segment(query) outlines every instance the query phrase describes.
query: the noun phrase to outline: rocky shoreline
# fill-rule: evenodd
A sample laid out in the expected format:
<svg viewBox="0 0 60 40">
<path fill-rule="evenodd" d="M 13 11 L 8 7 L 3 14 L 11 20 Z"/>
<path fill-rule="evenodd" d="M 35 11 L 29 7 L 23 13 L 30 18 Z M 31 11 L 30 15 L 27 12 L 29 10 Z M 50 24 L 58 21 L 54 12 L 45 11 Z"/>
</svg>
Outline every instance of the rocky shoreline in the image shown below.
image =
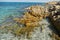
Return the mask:
<svg viewBox="0 0 60 40">
<path fill-rule="evenodd" d="M 59 27 L 60 25 L 59 24 L 57 24 L 56 19 L 58 21 L 57 19 L 60 19 L 60 17 L 57 17 L 57 18 L 52 18 L 54 17 L 57 16 L 55 15 L 55 11 L 60 16 L 60 5 L 59 2 L 53 2 L 51 3 L 50 1 L 49 3 L 46 3 L 46 6 L 40 6 L 40 5 L 32 6 L 25 9 L 27 10 L 27 12 L 24 12 L 24 15 L 21 18 L 12 18 L 12 20 L 10 22 L 7 22 L 7 25 L 1 26 L 0 29 L 3 34 L 5 32 L 6 33 L 7 32 L 8 33 L 9 32 L 9 33 L 12 33 L 14 36 L 17 36 L 20 37 L 19 40 L 24 40 L 24 38 L 27 38 L 27 40 L 31 39 L 30 40 L 44 40 L 45 39 L 45 40 L 60 40 L 60 38 L 59 35 L 56 34 L 56 33 L 53 32 L 52 30 L 49 28 L 49 25 L 52 25 L 50 23 L 48 23 L 48 21 L 45 20 L 48 16 L 52 21 L 55 27 L 56 26 L 56 28 L 60 31 L 60 27 Z M 20 39 L 21 38 L 21 36 L 23 37 L 22 39 Z M 59 26 L 57 27 L 56 24 Z M 56 21 L 56 24 L 55 24 Z M 4 29 L 4 30 L 1 29 Z M 45 7 L 47 7 L 45 8 Z M 55 9 L 55 8 L 57 8 Z M 58 13 L 59 12 L 59 14 Z M 52 15 L 52 14 L 54 14 Z M 52 17 L 52 16 L 54 16 Z M 8 25 L 8 24 L 10 24 Z M 6 30 L 4 31 L 4 30 Z M 35 32 L 37 32 L 35 33 Z M 35 38 L 35 37 L 37 37 Z M 9 19 L 10 20 L 10 19 Z M 60 22 L 59 22 L 60 23 Z M 5 23 L 6 24 L 6 23 Z M 52 27 L 52 26 L 51 26 Z M 55 29 L 54 29 L 55 30 Z M 60 32 L 59 32 L 60 33 Z M 50 36 L 49 36 L 50 35 Z M 46 36 L 46 37 L 45 37 Z M 48 37 L 48 38 L 47 38 Z M 12 39 L 13 40 L 13 39 Z M 17 39 L 18 40 L 18 39 Z"/>
<path fill-rule="evenodd" d="M 56 4 L 51 3 L 47 5 L 51 5 L 49 7 L 51 8 L 48 8 L 48 10 L 50 14 L 49 16 L 52 22 L 59 34 L 60 36 L 60 26 L 59 28 L 60 24 L 60 20 L 59 22 L 60 18 L 60 2 L 53 2 Z"/>
</svg>

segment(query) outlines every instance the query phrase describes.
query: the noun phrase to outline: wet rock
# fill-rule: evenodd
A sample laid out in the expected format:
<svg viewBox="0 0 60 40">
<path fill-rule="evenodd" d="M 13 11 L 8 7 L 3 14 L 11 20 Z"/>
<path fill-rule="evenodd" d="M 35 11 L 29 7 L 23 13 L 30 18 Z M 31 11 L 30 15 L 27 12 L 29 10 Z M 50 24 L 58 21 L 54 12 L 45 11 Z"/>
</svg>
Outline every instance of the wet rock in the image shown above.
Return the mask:
<svg viewBox="0 0 60 40">
<path fill-rule="evenodd" d="M 43 20 L 45 18 L 47 18 L 45 17 L 49 14 L 45 13 L 45 11 L 44 7 L 40 6 L 32 6 L 25 9 L 27 9 L 27 13 L 26 11 L 22 18 L 14 18 L 15 21 L 21 24 L 25 25 L 25 27 L 23 27 L 18 30 L 16 30 L 18 31 L 14 33 L 17 35 L 20 35 L 20 33 L 26 34 L 26 32 L 28 37 L 29 37 L 31 33 L 32 31 L 33 33 L 34 28 L 40 26 L 39 21 Z"/>
</svg>

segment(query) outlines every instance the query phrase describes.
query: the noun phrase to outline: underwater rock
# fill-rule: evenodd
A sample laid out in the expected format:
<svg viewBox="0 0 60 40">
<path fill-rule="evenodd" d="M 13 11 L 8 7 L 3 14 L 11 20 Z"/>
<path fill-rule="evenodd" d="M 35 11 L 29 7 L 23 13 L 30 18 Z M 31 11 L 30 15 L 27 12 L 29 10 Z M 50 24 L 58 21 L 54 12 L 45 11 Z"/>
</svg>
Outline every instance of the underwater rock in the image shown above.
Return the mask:
<svg viewBox="0 0 60 40">
<path fill-rule="evenodd" d="M 5 25 L 5 27 L 3 26 L 3 27 L 1 27 L 0 29 L 4 29 L 7 30 L 8 32 L 11 32 L 12 34 L 15 34 L 15 36 L 19 36 L 21 38 L 20 36 L 24 35 L 23 36 L 27 36 L 27 38 L 33 37 L 31 40 L 43 40 L 44 38 L 45 40 L 51 40 L 51 39 L 49 39 L 50 38 L 48 34 L 51 33 L 52 35 L 51 36 L 53 36 L 52 32 L 49 31 L 53 31 L 48 26 L 49 26 L 49 23 L 47 22 L 47 20 L 44 20 L 47 16 L 50 16 L 51 19 L 53 19 L 54 23 L 56 22 L 56 23 L 59 22 L 59 19 L 60 19 L 60 14 L 57 14 L 60 13 L 59 9 L 60 10 L 60 7 L 58 6 L 56 7 L 56 5 L 52 6 L 47 10 L 47 12 L 46 12 L 46 9 L 43 6 L 32 6 L 27 8 L 27 12 L 24 13 L 24 15 L 22 17 L 19 17 L 19 18 L 12 18 L 11 22 L 9 18 L 6 22 L 7 22 L 7 24 L 10 24 L 10 25 L 7 26 Z M 56 14 L 59 16 L 57 18 L 55 18 Z M 25 39 L 22 37 L 22 40 Z M 6 24 L 5 22 L 3 25 Z M 50 13 L 50 15 L 48 13 Z M 55 9 L 55 8 L 57 8 Z M 50 11 L 48 12 L 48 11 Z M 55 13 L 57 13 L 55 14 Z M 56 22 L 56 21 L 58 21 Z M 37 31 L 35 32 L 35 31 Z M 31 35 L 32 34 L 32 36 Z M 45 36 L 47 36 L 45 37 Z M 56 37 L 54 36 L 54 37 Z M 48 6 L 47 7 L 48 7 Z M 9 21 L 8 21 L 9 20 Z M 11 23 L 11 24 L 10 23 Z M 21 26 L 20 25 L 21 25 Z M 34 33 L 33 32 L 34 32 Z M 33 33 L 33 34 L 32 33 Z M 34 37 L 33 37 L 34 36 Z M 26 38 L 26 37 L 25 37 Z M 54 39 L 53 40 L 54 40 Z"/>
<path fill-rule="evenodd" d="M 32 7 L 28 7 L 27 10 L 26 8 L 27 12 L 26 11 L 22 18 L 16 18 L 12 19 L 14 20 L 18 23 L 25 25 L 26 26 L 21 28 L 15 32 L 16 35 L 20 35 L 22 32 L 22 34 L 26 34 L 26 32 L 29 38 L 30 35 L 32 31 L 33 33 L 34 28 L 40 26 L 39 21 L 40 21 L 45 18 L 46 18 L 48 14 L 44 12 L 46 11 L 45 10 L 44 7 L 40 6 L 30 6 Z"/>
</svg>

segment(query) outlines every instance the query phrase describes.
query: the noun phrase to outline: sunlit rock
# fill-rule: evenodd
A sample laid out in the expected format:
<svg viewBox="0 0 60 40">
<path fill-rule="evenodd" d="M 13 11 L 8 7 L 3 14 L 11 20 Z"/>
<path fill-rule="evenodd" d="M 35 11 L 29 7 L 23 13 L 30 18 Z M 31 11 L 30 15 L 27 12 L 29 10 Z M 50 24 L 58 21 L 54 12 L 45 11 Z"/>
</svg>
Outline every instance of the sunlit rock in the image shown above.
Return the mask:
<svg viewBox="0 0 60 40">
<path fill-rule="evenodd" d="M 57 1 L 54 1 L 46 3 L 49 4 L 54 5 L 58 3 Z"/>
<path fill-rule="evenodd" d="M 45 18 L 47 17 L 45 16 L 49 15 L 45 13 L 45 11 L 44 7 L 40 6 L 32 6 L 27 8 L 27 13 L 26 11 L 22 18 L 16 18 L 12 19 L 14 20 L 18 23 L 22 24 L 26 27 L 19 28 L 18 31 L 17 29 L 15 33 L 16 35 L 25 34 L 27 33 L 28 37 L 30 36 L 31 32 L 33 32 L 34 28 L 40 26 L 39 21 L 40 21 Z"/>
</svg>

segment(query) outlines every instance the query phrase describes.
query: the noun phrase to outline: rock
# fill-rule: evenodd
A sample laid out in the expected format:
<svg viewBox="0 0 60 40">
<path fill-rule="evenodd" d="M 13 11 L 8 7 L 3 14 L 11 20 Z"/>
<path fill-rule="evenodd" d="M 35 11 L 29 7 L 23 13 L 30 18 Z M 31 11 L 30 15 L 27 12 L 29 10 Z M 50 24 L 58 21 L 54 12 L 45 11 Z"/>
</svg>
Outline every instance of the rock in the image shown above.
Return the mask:
<svg viewBox="0 0 60 40">
<path fill-rule="evenodd" d="M 51 1 L 53 2 L 48 2 L 47 4 L 55 5 L 59 2 L 55 1 Z"/>
<path fill-rule="evenodd" d="M 60 36 L 60 5 L 57 5 L 58 4 L 58 2 L 54 2 L 54 3 L 48 3 L 51 4 L 52 6 L 50 8 L 48 8 L 49 13 L 51 14 L 49 16 L 53 24 L 54 24 L 55 27 L 58 31 Z M 52 5 L 53 4 L 53 5 Z"/>
<path fill-rule="evenodd" d="M 34 16 L 41 17 L 41 16 L 44 17 L 47 16 L 47 13 L 45 13 L 45 8 L 42 6 L 30 6 L 32 7 L 28 7 L 27 10 L 30 14 Z M 44 15 L 45 15 L 46 16 L 44 16 Z"/>
<path fill-rule="evenodd" d="M 58 5 L 56 6 L 55 4 L 56 9 L 60 9 L 60 5 Z"/>
<path fill-rule="evenodd" d="M 45 13 L 45 11 L 44 7 L 40 6 L 32 6 L 25 9 L 27 9 L 27 13 L 26 11 L 22 18 L 14 18 L 14 20 L 18 23 L 25 25 L 25 27 L 20 28 L 22 29 L 16 30 L 19 31 L 14 33 L 18 35 L 21 33 L 22 33 L 26 34 L 26 32 L 29 37 L 32 31 L 33 33 L 34 28 L 40 26 L 39 21 L 40 21 L 45 18 L 47 18 L 45 17 L 49 14 Z"/>
</svg>

